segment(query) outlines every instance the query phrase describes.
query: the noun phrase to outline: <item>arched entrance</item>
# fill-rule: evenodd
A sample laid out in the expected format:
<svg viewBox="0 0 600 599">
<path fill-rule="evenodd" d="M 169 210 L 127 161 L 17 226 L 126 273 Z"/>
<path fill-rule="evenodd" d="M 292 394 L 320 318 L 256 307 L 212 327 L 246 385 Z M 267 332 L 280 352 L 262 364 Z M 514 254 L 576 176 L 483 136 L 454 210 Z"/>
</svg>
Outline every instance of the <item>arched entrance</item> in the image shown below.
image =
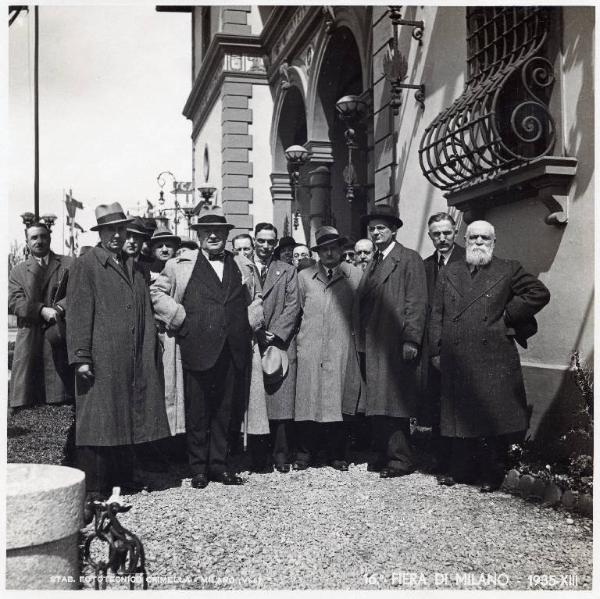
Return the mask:
<svg viewBox="0 0 600 599">
<path fill-rule="evenodd" d="M 348 150 L 345 137 L 346 125 L 337 115 L 336 102 L 342 97 L 348 95 L 361 95 L 363 91 L 363 76 L 359 51 L 353 34 L 348 27 L 338 27 L 331 36 L 323 57 L 317 79 L 315 105 L 315 117 L 312 135 L 326 136 L 331 144 L 331 154 L 333 161 L 329 164 L 331 189 L 329 206 L 324 215 L 324 221 L 329 221 L 337 227 L 341 233 L 356 240 L 361 236 L 360 217 L 367 212 L 367 182 L 368 176 L 367 153 L 367 136 L 364 124 L 354 126 L 358 148 L 353 153 L 353 162 L 357 177 L 358 185 L 355 189 L 355 196 L 351 204 L 346 197 L 343 173 L 348 161 Z"/>
</svg>

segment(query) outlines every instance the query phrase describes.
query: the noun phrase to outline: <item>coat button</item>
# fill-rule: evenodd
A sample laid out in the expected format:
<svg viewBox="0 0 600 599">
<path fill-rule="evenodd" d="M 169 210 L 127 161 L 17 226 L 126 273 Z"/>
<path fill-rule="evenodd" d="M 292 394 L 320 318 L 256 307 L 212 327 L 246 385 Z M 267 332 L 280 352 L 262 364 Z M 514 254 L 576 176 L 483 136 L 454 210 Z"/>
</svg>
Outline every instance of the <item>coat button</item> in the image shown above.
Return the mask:
<svg viewBox="0 0 600 599">
<path fill-rule="evenodd" d="M 128 310 L 132 308 L 132 307 L 129 303 L 126 307 Z"/>
<path fill-rule="evenodd" d="M 487 339 L 483 339 L 482 342 L 484 345 L 487 345 Z"/>
</svg>

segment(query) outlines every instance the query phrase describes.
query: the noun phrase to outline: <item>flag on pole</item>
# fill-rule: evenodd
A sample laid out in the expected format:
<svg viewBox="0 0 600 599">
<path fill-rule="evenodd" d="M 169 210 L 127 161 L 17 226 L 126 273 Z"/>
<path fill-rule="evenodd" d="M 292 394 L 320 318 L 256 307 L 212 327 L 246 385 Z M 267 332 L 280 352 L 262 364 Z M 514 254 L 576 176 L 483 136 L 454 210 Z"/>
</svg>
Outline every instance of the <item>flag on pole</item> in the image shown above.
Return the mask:
<svg viewBox="0 0 600 599">
<path fill-rule="evenodd" d="M 72 195 L 71 189 L 70 192 L 66 194 L 65 204 L 67 209 L 68 217 L 74 218 L 77 209 L 83 209 L 83 204 L 75 199 Z"/>
</svg>

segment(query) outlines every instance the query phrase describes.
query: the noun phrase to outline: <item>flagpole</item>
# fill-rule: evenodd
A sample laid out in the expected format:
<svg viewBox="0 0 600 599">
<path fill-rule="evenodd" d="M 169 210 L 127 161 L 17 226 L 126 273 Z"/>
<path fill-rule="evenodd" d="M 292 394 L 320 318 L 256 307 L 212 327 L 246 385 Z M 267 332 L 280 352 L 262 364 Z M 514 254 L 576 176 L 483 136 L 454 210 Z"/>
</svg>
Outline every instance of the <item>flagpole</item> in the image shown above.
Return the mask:
<svg viewBox="0 0 600 599">
<path fill-rule="evenodd" d="M 61 201 L 62 207 L 62 241 L 61 252 L 64 252 L 65 242 L 65 199 L 66 201 L 65 195 L 65 191 L 63 187 L 62 192 L 62 203 Z"/>
<path fill-rule="evenodd" d="M 37 4 L 34 7 L 34 212 L 36 222 L 39 218 L 39 28 L 38 23 L 39 17 Z"/>
</svg>

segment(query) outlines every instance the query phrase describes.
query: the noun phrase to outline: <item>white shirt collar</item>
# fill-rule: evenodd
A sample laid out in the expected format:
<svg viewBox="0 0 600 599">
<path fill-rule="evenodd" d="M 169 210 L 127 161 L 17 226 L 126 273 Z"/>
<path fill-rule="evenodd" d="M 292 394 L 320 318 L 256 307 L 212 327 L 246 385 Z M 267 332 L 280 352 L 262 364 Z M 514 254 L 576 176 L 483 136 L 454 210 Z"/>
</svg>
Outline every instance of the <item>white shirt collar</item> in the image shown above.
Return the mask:
<svg viewBox="0 0 600 599">
<path fill-rule="evenodd" d="M 394 247 L 396 243 L 395 241 L 392 241 L 387 247 L 386 249 L 382 251 L 382 258 L 385 259 L 390 252 L 391 252 Z"/>
<path fill-rule="evenodd" d="M 42 266 L 47 266 L 49 263 L 49 254 L 46 255 L 42 257 L 35 257 L 35 260 Z"/>
<path fill-rule="evenodd" d="M 444 262 L 447 264 L 452 253 L 454 248 L 454 244 L 451 249 L 448 252 L 444 253 L 440 252 L 436 249 L 437 258 L 437 262 L 439 262 L 440 256 L 444 256 Z"/>
</svg>

